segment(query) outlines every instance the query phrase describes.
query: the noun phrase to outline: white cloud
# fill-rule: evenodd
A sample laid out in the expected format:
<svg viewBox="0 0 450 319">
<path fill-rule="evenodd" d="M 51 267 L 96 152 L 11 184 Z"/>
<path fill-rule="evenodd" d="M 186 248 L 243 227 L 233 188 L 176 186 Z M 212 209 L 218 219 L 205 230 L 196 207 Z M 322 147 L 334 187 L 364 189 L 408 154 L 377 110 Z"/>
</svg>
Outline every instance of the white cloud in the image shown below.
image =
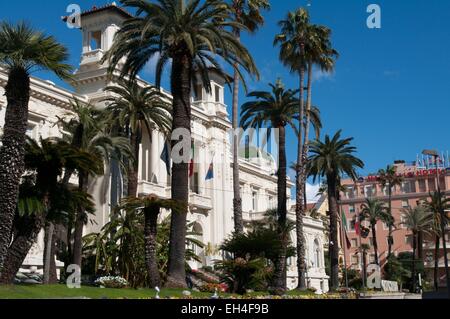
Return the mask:
<svg viewBox="0 0 450 319">
<path fill-rule="evenodd" d="M 319 69 L 314 69 L 313 72 L 313 82 L 320 82 L 324 80 L 332 80 L 334 77 L 334 73 L 331 73 L 325 72 Z"/>
<path fill-rule="evenodd" d="M 307 203 L 316 203 L 319 199 L 321 197 L 317 196 L 317 194 L 319 192 L 320 186 L 320 185 L 315 185 L 307 183 L 306 186 Z"/>
</svg>

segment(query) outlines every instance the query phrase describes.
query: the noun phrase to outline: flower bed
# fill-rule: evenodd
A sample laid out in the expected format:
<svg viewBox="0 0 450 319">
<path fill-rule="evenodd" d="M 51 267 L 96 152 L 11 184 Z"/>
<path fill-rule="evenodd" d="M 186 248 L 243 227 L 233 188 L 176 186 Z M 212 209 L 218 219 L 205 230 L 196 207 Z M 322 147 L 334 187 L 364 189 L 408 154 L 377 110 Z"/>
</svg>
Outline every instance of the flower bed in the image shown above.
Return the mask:
<svg viewBox="0 0 450 319">
<path fill-rule="evenodd" d="M 128 285 L 128 283 L 124 278 L 116 276 L 104 276 L 106 277 L 101 277 L 96 280 L 95 283 L 98 286 L 106 288 L 113 288 L 117 289 L 126 288 Z"/>
</svg>

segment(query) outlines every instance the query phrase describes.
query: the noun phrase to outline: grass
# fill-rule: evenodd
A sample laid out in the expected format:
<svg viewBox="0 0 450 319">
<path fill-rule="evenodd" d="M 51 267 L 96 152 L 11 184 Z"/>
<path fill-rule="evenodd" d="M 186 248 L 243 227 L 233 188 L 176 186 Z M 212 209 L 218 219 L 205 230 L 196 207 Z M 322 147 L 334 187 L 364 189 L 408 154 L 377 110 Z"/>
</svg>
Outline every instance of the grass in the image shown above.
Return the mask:
<svg viewBox="0 0 450 319">
<path fill-rule="evenodd" d="M 111 289 L 83 286 L 79 289 L 70 289 L 64 285 L 14 285 L 12 286 L 0 286 L 0 299 L 81 299 L 85 298 L 96 299 L 149 299 L 156 297 L 156 291 L 152 289 Z M 183 298 L 183 290 L 171 289 L 163 289 L 160 293 L 160 298 L 172 297 L 179 298 Z M 287 293 L 288 296 L 304 297 L 307 298 L 315 295 L 311 292 L 301 292 L 294 290 Z M 192 292 L 190 297 L 209 299 L 213 293 Z M 250 298 L 265 297 L 270 293 L 259 292 L 255 292 L 243 297 L 243 298 Z M 234 297 L 238 297 L 237 295 L 225 294 L 219 294 L 223 297 L 227 298 Z"/>
<path fill-rule="evenodd" d="M 63 299 L 67 298 L 76 299 L 88 298 L 95 299 L 145 299 L 154 298 L 156 294 L 156 291 L 152 289 L 113 289 L 90 287 L 84 286 L 79 289 L 70 289 L 64 285 L 15 285 L 13 286 L 0 286 L 0 299 Z M 182 290 L 163 289 L 160 294 L 160 298 L 171 297 L 183 297 Z M 208 298 L 213 294 L 207 293 L 192 292 L 192 297 L 203 298 Z"/>
</svg>

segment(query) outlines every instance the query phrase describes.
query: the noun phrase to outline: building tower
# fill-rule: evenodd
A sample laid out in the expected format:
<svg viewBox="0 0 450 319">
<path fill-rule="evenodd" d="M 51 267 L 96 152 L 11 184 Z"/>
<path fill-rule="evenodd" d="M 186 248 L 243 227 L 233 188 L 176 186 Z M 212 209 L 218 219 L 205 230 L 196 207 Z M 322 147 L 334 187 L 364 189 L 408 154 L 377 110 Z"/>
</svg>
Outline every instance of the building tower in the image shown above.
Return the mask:
<svg viewBox="0 0 450 319">
<path fill-rule="evenodd" d="M 107 77 L 108 62 L 102 63 L 102 60 L 105 54 L 112 46 L 115 34 L 120 28 L 125 20 L 132 17 L 132 15 L 114 3 L 99 7 L 94 7 L 81 13 L 82 49 L 81 59 L 79 68 L 75 73 L 75 80 L 71 83 L 74 87 L 77 93 L 88 96 L 90 102 L 94 104 L 100 100 L 104 95 L 103 89 L 110 84 Z"/>
</svg>

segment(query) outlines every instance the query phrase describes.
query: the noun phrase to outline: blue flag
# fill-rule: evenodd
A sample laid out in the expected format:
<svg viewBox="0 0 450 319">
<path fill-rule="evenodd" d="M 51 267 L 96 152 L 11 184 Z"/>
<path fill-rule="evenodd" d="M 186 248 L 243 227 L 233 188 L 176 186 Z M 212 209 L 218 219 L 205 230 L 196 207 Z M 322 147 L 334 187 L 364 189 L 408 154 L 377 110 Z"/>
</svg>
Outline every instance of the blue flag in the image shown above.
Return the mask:
<svg viewBox="0 0 450 319">
<path fill-rule="evenodd" d="M 214 177 L 214 165 L 215 164 L 211 163 L 206 176 L 205 180 L 212 180 Z"/>
<path fill-rule="evenodd" d="M 166 167 L 167 173 L 170 177 L 171 173 L 170 152 L 170 146 L 168 142 L 166 140 L 163 151 L 161 155 L 161 160 L 165 163 Z"/>
</svg>

